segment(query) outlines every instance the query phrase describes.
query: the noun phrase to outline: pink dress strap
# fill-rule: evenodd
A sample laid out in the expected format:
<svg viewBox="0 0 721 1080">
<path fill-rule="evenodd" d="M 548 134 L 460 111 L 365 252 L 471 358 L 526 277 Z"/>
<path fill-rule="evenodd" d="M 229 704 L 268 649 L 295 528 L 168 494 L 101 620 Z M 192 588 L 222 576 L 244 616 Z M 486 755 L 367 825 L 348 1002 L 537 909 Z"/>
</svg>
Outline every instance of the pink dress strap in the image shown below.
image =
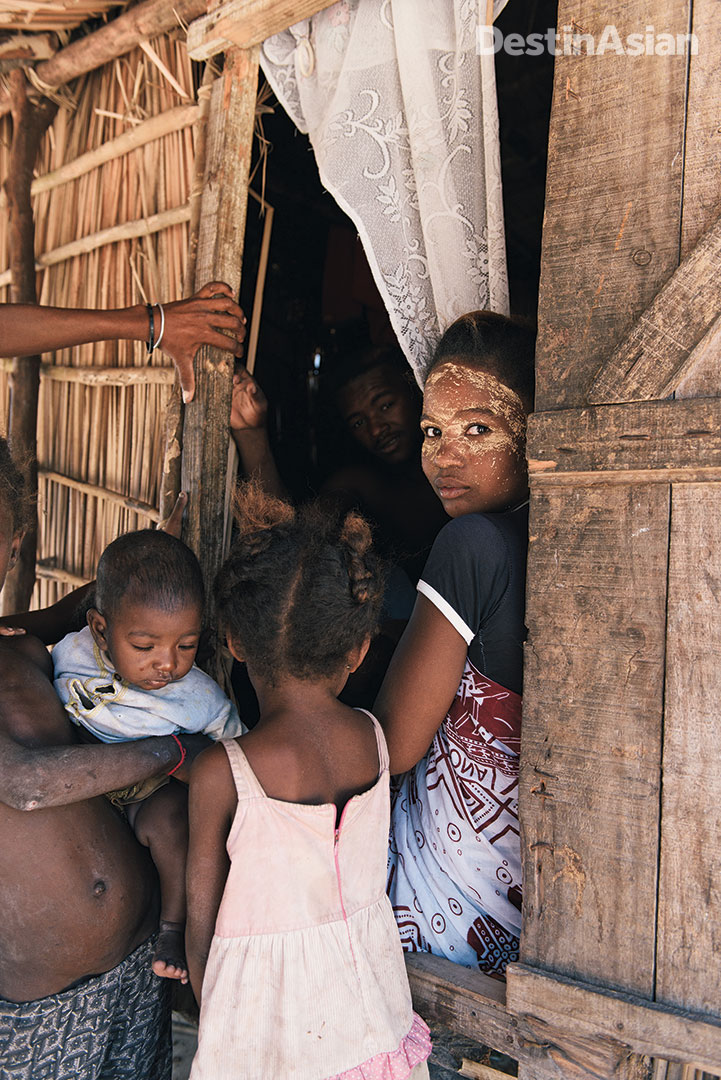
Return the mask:
<svg viewBox="0 0 721 1080">
<path fill-rule="evenodd" d="M 377 747 L 379 760 L 379 776 L 385 771 L 389 769 L 389 757 L 384 732 L 377 718 L 369 711 L 363 708 L 358 708 L 357 711 L 361 711 L 370 718 L 373 723 L 376 736 Z"/>
<path fill-rule="evenodd" d="M 250 798 L 266 798 L 266 794 L 256 777 L 243 750 L 235 739 L 222 740 L 221 744 L 224 748 L 227 754 L 239 801 Z"/>
</svg>

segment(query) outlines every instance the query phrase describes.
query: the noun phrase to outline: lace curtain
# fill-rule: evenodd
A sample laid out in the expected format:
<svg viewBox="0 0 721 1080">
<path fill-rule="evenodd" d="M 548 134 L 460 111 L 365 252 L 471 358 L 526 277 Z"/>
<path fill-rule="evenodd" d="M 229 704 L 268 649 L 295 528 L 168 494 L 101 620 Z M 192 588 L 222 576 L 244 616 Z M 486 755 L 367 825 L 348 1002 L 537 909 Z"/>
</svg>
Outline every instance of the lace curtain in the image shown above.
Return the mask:
<svg viewBox="0 0 721 1080">
<path fill-rule="evenodd" d="M 493 55 L 480 56 L 477 46 L 478 29 L 486 20 L 486 0 L 343 0 L 264 42 L 261 54 L 262 68 L 276 95 L 299 129 L 310 136 L 322 183 L 355 224 L 400 344 L 420 381 L 435 343 L 448 324 L 465 311 L 481 308 L 507 313 L 508 306 L 497 111 Z M 495 15 L 506 1 L 496 0 Z"/>
</svg>

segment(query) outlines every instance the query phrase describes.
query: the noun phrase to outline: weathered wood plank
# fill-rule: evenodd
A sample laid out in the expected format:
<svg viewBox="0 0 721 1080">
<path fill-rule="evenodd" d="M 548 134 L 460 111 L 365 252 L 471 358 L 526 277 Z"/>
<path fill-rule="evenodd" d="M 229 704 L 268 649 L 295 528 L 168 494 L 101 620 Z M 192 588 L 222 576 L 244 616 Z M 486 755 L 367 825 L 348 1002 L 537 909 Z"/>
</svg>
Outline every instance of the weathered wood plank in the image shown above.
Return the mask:
<svg viewBox="0 0 721 1080">
<path fill-rule="evenodd" d="M 721 218 L 707 231 L 600 369 L 589 390 L 588 398 L 592 402 L 621 402 L 663 397 L 673 392 L 691 367 L 693 351 L 713 326 L 721 313 Z"/>
<path fill-rule="evenodd" d="M 587 1039 L 566 1033 L 562 1026 L 552 1028 L 542 1020 L 534 1018 L 528 1020 L 508 1014 L 505 1005 L 505 985 L 482 974 L 458 966 L 443 958 L 424 953 L 406 955 L 406 965 L 415 1009 L 429 1022 L 441 1024 L 512 1056 L 537 1080 L 561 1080 L 570 1073 L 577 1080 L 587 1077 L 596 1079 L 614 1077 L 632 1080 L 626 1070 L 629 1048 L 615 1038 Z"/>
<path fill-rule="evenodd" d="M 721 483 L 705 485 L 676 485 L 672 490 L 672 526 L 670 547 L 663 769 L 663 785 L 656 997 L 660 1001 L 721 1015 L 719 992 L 719 956 L 721 948 L 721 758 L 721 666 L 718 661 L 721 626 Z M 715 1064 L 721 1072 L 721 1042 Z"/>
<path fill-rule="evenodd" d="M 641 1054 L 651 1054 L 682 1062 L 691 1062 L 698 1068 L 704 1068 L 714 1072 L 721 1070 L 721 1020 L 703 1015 L 640 1000 L 631 996 L 603 990 L 597 987 L 518 964 L 509 966 L 507 977 L 507 1005 L 510 1012 L 522 1020 L 537 1017 L 573 1036 L 589 1039 L 604 1038 L 618 1039 Z"/>
<path fill-rule="evenodd" d="M 721 400 L 717 398 L 700 398 L 684 401 L 643 401 L 628 405 L 608 405 L 534 414 L 529 418 L 528 439 L 529 470 L 532 474 L 543 473 L 635 470 L 639 469 L 708 468 L 721 466 Z"/>
<path fill-rule="evenodd" d="M 623 471 L 567 472 L 536 472 L 530 475 L 531 491 L 556 487 L 579 488 L 636 484 L 662 484 L 667 486 L 673 483 L 711 483 L 721 481 L 721 468 L 717 467 L 704 468 L 700 467 L 689 467 L 679 468 L 669 467 L 665 469 L 648 469 L 634 468 Z"/>
<path fill-rule="evenodd" d="M 223 75 L 212 86 L 208 125 L 205 174 L 195 275 L 196 289 L 205 281 L 225 280 L 237 295 L 239 289 L 247 204 L 248 181 L 257 89 L 258 57 L 256 50 L 232 50 L 227 54 Z M 223 515 L 228 449 L 233 367 L 233 356 L 205 346 L 196 357 L 196 395 L 185 408 L 183 428 L 182 486 L 190 495 L 183 537 L 198 556 L 207 586 L 211 584 L 222 560 Z"/>
<path fill-rule="evenodd" d="M 669 492 L 664 485 L 598 487 L 537 490 L 531 505 L 523 747 L 520 792 L 524 863 L 524 928 L 521 941 L 522 962 L 651 997 L 653 989 L 660 767 Z"/>
<path fill-rule="evenodd" d="M 555 62 L 554 97 L 551 122 L 541 270 L 537 376 L 537 409 L 542 410 L 584 404 L 588 385 L 615 344 L 620 341 L 678 265 L 686 74 L 686 59 L 682 56 L 628 56 L 606 52 L 603 56 L 559 55 Z M 651 23 L 657 32 L 686 33 L 688 23 L 689 0 L 617 2 L 601 5 L 588 1 L 560 0 L 559 27 L 575 25 L 600 41 L 605 25 L 614 25 L 622 39 Z"/>
<path fill-rule="evenodd" d="M 188 28 L 187 48 L 191 59 L 198 61 L 207 60 L 233 46 L 247 48 L 259 44 L 267 38 L 302 20 L 307 19 L 321 10 L 330 6 L 336 0 L 226 0 L 207 14 L 196 19 Z"/>
<path fill-rule="evenodd" d="M 692 11 L 693 27 L 699 38 L 699 51 L 690 58 L 687 123 L 684 160 L 684 194 L 681 239 L 681 256 L 685 257 L 693 248 L 700 237 L 721 213 L 721 192 L 719 188 L 719 176 L 721 172 L 721 135 L 717 116 L 719 59 L 717 49 L 711 44 L 721 42 L 721 6 L 714 0 L 694 0 Z M 677 396 L 704 396 L 721 393 L 721 334 L 717 331 L 696 349 L 689 362 L 689 373 L 677 387 Z"/>
</svg>

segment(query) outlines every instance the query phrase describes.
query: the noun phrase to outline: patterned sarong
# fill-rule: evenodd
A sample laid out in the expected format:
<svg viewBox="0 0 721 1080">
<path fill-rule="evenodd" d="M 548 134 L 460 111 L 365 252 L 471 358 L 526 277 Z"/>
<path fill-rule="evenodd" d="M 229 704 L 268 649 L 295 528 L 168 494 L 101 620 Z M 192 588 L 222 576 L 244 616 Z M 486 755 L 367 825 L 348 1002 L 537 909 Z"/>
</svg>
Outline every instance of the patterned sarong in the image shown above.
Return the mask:
<svg viewBox="0 0 721 1080">
<path fill-rule="evenodd" d="M 82 981 L 79 985 L 48 997 L 25 1003 L 14 1003 L 0 999 L 0 1080 L 170 1080 L 172 1061 L 170 1033 L 170 981 L 155 976 L 151 969 L 155 940 L 151 937 L 111 971 Z"/>
<path fill-rule="evenodd" d="M 425 758 L 411 771 L 396 779 L 391 819 L 388 888 L 405 951 L 428 951 L 496 976 L 502 976 L 508 963 L 517 959 L 521 918 L 521 864 L 517 798 L 521 719 L 521 697 L 483 676 L 468 659 L 457 695 Z"/>
</svg>

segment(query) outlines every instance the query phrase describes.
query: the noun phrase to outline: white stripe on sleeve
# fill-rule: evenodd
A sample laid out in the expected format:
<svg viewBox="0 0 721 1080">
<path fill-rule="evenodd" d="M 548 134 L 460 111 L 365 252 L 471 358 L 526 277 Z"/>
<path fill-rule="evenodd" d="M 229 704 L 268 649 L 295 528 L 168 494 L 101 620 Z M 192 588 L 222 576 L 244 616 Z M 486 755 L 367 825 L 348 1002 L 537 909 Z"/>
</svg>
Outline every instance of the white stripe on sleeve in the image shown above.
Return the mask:
<svg viewBox="0 0 721 1080">
<path fill-rule="evenodd" d="M 473 640 L 476 634 L 465 622 L 444 598 L 431 586 L 422 580 L 418 580 L 417 591 L 424 595 L 446 618 L 469 646 Z"/>
</svg>

